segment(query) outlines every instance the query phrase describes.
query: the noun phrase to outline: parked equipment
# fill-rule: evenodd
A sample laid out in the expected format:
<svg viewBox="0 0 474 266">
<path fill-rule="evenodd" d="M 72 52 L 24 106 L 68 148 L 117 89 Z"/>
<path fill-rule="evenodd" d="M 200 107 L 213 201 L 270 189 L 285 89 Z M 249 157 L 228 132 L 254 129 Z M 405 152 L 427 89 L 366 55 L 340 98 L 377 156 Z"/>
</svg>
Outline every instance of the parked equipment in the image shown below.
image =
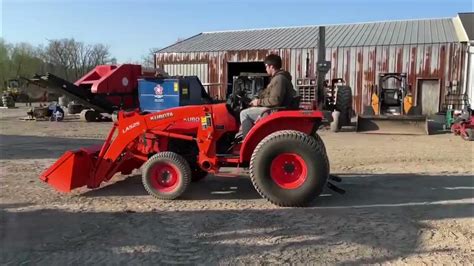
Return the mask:
<svg viewBox="0 0 474 266">
<path fill-rule="evenodd" d="M 207 94 L 198 78 L 194 76 L 188 77 L 171 77 L 158 75 L 154 72 L 143 71 L 140 65 L 126 64 L 122 65 L 102 65 L 98 66 L 74 83 L 70 82 L 50 73 L 42 76 L 38 75 L 28 81 L 67 96 L 72 101 L 68 106 L 68 113 L 73 114 L 79 113 L 81 119 L 89 122 L 96 121 L 109 120 L 116 111 L 138 109 L 148 112 L 153 112 L 184 105 L 208 103 L 213 101 Z"/>
<path fill-rule="evenodd" d="M 458 113 L 454 111 L 447 113 L 447 117 L 449 115 L 451 116 L 449 120 L 446 121 L 452 121 L 450 128 L 453 133 L 460 136 L 465 140 L 470 141 L 474 141 L 474 113 L 470 106 L 469 101 L 465 100 L 464 107 L 462 111 Z"/>
<path fill-rule="evenodd" d="M 319 28 L 318 59 L 316 66 L 316 77 L 311 77 L 309 70 L 309 56 L 306 62 L 307 73 L 305 78 L 297 79 L 296 83 L 296 87 L 298 94 L 301 98 L 301 102 L 300 107 L 304 109 L 315 110 L 322 110 L 329 119 L 324 120 L 324 124 L 330 124 L 331 129 L 334 133 L 338 131 L 344 126 L 350 126 L 353 112 L 352 105 L 352 89 L 345 84 L 344 80 L 340 78 L 335 78 L 330 82 L 324 78 L 331 67 L 331 61 L 326 61 L 325 30 L 324 26 Z"/>
<path fill-rule="evenodd" d="M 102 183 L 111 179 L 115 173 L 129 174 L 136 168 L 142 167 L 142 181 L 145 188 L 151 195 L 159 199 L 175 199 L 184 193 L 192 180 L 202 179 L 207 173 L 218 173 L 221 167 L 249 167 L 250 177 L 254 186 L 260 195 L 275 204 L 281 206 L 299 206 L 307 204 L 320 194 L 326 185 L 337 192 L 344 192 L 328 181 L 329 179 L 339 182 L 339 178 L 329 175 L 329 162 L 324 144 L 316 132 L 325 118 L 323 112 L 316 110 L 302 110 L 298 108 L 300 98 L 296 97 L 291 107 L 271 109 L 266 116 L 260 118 L 242 142 L 234 142 L 239 126 L 239 112 L 244 103 L 249 101 L 245 96 L 248 91 L 234 89 L 230 99 L 225 103 L 180 106 L 151 113 L 143 113 L 137 110 L 131 112 L 119 111 L 117 119 L 103 145 L 66 152 L 63 156 L 41 175 L 41 179 L 60 191 L 67 192 L 79 187 L 98 188 Z M 324 97 L 319 97 L 317 106 L 323 105 Z"/>
<path fill-rule="evenodd" d="M 417 135 L 421 134 L 425 135 L 429 133 L 428 121 L 426 116 L 421 115 L 421 111 L 418 107 L 414 105 L 412 96 L 408 86 L 407 77 L 406 73 L 381 73 L 379 76 L 379 84 L 373 88 L 370 105 L 364 107 L 363 114 L 358 116 L 357 121 L 357 132 L 385 134 L 413 134 Z"/>
<path fill-rule="evenodd" d="M 346 85 L 343 79 L 338 78 L 331 81 L 324 81 L 323 85 L 322 94 L 318 97 L 322 97 L 323 104 L 321 108 L 326 111 L 332 113 L 332 121 L 330 124 L 331 131 L 336 132 L 340 131 L 343 126 L 351 126 L 351 118 L 353 113 L 352 104 L 352 88 Z M 317 104 L 318 90 L 319 86 L 318 86 L 315 78 L 303 78 L 301 79 L 297 79 L 296 86 L 298 92 L 301 97 L 301 104 L 303 108 L 310 109 L 317 109 L 316 102 Z M 318 76 L 327 74 L 323 68 Z"/>
<path fill-rule="evenodd" d="M 112 114 L 115 110 L 135 108 L 138 106 L 137 81 L 140 76 L 144 75 L 140 65 L 123 64 L 118 66 L 112 65 L 101 65 L 96 67 L 76 82 L 72 83 L 53 74 L 49 73 L 45 75 L 37 75 L 29 81 L 35 84 L 66 96 L 77 104 L 82 104 L 84 108 L 89 110 L 92 115 L 84 116 L 90 119 L 86 121 L 95 121 L 99 118 Z"/>
<path fill-rule="evenodd" d="M 158 78 L 144 78 L 138 80 L 138 88 L 140 108 L 141 112 L 155 112 L 179 106 L 194 105 L 198 105 L 212 102 L 212 100 L 205 90 L 198 77 L 194 76 L 182 76 L 178 77 Z"/>
<path fill-rule="evenodd" d="M 40 106 L 30 108 L 27 112 L 28 117 L 21 119 L 24 120 L 46 120 L 59 122 L 64 120 L 64 111 L 58 103 L 54 102 L 53 102 L 48 105 L 44 105 L 44 107 L 41 103 Z"/>
</svg>

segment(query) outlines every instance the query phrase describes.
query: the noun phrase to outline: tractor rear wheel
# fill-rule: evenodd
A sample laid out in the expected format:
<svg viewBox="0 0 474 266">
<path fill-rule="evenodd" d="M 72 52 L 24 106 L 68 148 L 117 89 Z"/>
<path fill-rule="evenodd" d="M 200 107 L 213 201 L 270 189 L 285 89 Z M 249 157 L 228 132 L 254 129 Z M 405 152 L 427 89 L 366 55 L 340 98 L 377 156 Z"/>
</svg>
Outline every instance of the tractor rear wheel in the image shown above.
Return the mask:
<svg viewBox="0 0 474 266">
<path fill-rule="evenodd" d="M 302 206 L 306 205 L 316 198 L 322 191 L 327 181 L 329 174 L 329 165 L 324 146 L 321 140 L 298 131 L 288 130 L 273 133 L 263 139 L 257 146 L 252 155 L 250 163 L 250 178 L 255 188 L 262 197 L 279 206 Z"/>
<path fill-rule="evenodd" d="M 321 151 L 323 152 L 323 157 L 327 158 L 326 159 L 325 163 L 328 170 L 330 173 L 330 166 L 329 159 L 327 155 L 327 151 L 326 150 L 325 145 L 322 139 L 319 135 L 320 134 L 314 133 L 314 135 L 312 136 L 315 140 L 317 144 L 317 146 L 319 146 Z"/>
<path fill-rule="evenodd" d="M 182 195 L 189 185 L 191 180 L 191 171 L 188 162 L 179 154 L 172 152 L 160 152 L 149 158 L 147 162 L 143 165 L 142 176 L 142 182 L 147 192 L 156 198 L 166 200 L 172 200 Z"/>
<path fill-rule="evenodd" d="M 347 86 L 338 86 L 337 88 L 336 105 L 336 110 L 340 112 L 339 118 L 337 122 L 337 126 L 338 130 L 340 130 L 342 126 L 349 126 L 351 122 L 352 110 L 352 91 L 351 87 Z"/>
</svg>

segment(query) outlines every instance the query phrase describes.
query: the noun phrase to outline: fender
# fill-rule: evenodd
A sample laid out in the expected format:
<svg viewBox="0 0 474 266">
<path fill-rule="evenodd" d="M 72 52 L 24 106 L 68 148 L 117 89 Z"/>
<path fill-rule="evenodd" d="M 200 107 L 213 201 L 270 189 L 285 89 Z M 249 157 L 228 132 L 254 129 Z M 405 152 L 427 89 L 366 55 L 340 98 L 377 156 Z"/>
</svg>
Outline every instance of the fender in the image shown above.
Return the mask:
<svg viewBox="0 0 474 266">
<path fill-rule="evenodd" d="M 255 148 L 262 139 L 274 132 L 282 130 L 295 130 L 310 134 L 314 131 L 315 127 L 319 126 L 323 118 L 323 113 L 320 111 L 296 110 L 298 111 L 281 111 L 275 112 L 257 121 L 254 127 L 250 131 L 244 140 L 240 152 L 240 163 L 248 163 Z"/>
</svg>

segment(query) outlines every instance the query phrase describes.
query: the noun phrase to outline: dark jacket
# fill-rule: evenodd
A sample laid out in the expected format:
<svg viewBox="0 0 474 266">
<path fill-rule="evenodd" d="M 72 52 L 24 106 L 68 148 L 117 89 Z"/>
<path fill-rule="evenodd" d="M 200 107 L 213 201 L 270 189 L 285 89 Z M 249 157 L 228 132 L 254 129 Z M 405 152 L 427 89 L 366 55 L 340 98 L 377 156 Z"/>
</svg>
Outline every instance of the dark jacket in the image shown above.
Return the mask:
<svg viewBox="0 0 474 266">
<path fill-rule="evenodd" d="M 291 82 L 292 77 L 288 71 L 280 70 L 274 74 L 269 83 L 267 87 L 259 93 L 259 99 L 258 106 L 269 107 L 281 107 L 283 106 L 288 107 L 291 103 L 296 94 L 296 93 Z"/>
</svg>

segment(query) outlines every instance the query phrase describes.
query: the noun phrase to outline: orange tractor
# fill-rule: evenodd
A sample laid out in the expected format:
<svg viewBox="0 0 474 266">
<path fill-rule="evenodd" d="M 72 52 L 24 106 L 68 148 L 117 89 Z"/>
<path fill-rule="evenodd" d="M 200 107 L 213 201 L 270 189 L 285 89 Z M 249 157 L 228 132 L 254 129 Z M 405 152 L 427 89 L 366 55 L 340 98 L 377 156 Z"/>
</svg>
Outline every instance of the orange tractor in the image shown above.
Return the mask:
<svg viewBox="0 0 474 266">
<path fill-rule="evenodd" d="M 233 116 L 233 109 L 226 103 L 209 105 L 177 107 L 159 112 L 143 115 L 138 112 L 119 112 L 118 119 L 112 128 L 103 146 L 85 148 L 75 151 L 68 151 L 60 159 L 41 175 L 41 179 L 60 191 L 67 192 L 79 187 L 98 188 L 101 183 L 110 179 L 117 173 L 130 174 L 134 169 L 142 167 L 142 179 L 145 189 L 152 195 L 160 199 L 175 199 L 184 193 L 192 180 L 197 180 L 209 173 L 217 173 L 221 167 L 249 167 L 251 181 L 261 196 L 280 206 L 301 206 L 307 204 L 321 193 L 329 178 L 329 163 L 324 144 L 316 132 L 323 118 L 323 113 L 319 111 L 297 110 L 277 110 L 260 119 L 241 143 L 235 143 L 233 139 L 239 128 L 238 120 Z M 336 188 L 331 183 L 330 188 Z"/>
<path fill-rule="evenodd" d="M 175 107 L 155 112 L 147 113 L 139 111 L 120 111 L 104 144 L 100 146 L 84 148 L 79 150 L 66 152 L 63 156 L 41 175 L 41 179 L 60 191 L 67 192 L 79 187 L 98 188 L 102 183 L 111 179 L 117 173 L 128 175 L 134 170 L 141 167 L 143 185 L 150 194 L 159 199 L 171 200 L 179 197 L 185 192 L 191 181 L 197 181 L 205 177 L 208 173 L 215 174 L 223 167 L 248 167 L 251 180 L 255 188 L 262 197 L 279 206 L 303 206 L 315 199 L 326 186 L 340 193 L 345 192 L 328 181 L 341 181 L 338 177 L 330 175 L 330 167 L 324 144 L 316 132 L 323 122 L 331 122 L 331 112 L 308 109 L 300 109 L 300 97 L 295 97 L 293 103 L 286 107 L 271 109 L 260 118 L 242 141 L 235 141 L 240 126 L 239 113 L 249 101 L 245 91 L 234 89 L 227 102 Z M 322 84 L 330 62 L 323 61 L 317 63 L 322 67 L 317 82 Z M 313 106 L 322 106 L 327 99 L 321 96 Z M 157 99 L 162 100 L 163 89 L 159 87 Z M 186 94 L 201 91 L 188 87 Z M 321 89 L 318 95 L 324 95 Z"/>
</svg>

